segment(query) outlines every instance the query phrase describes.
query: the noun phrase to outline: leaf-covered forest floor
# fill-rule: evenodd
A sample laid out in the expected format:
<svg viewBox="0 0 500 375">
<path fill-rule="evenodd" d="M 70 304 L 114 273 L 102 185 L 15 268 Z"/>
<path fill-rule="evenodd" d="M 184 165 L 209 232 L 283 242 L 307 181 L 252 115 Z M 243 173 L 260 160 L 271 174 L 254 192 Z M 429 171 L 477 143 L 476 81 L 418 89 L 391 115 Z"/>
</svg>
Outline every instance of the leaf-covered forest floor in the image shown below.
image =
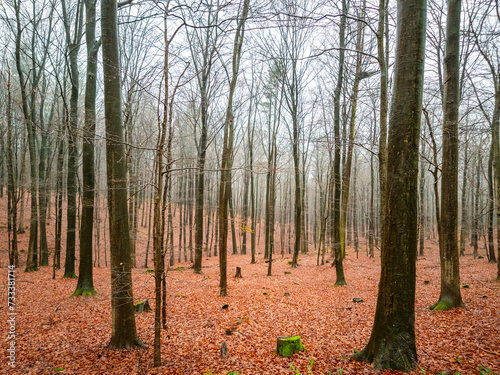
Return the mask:
<svg viewBox="0 0 500 375">
<path fill-rule="evenodd" d="M 189 263 L 176 264 L 167 274 L 167 329 L 162 331 L 162 367 L 153 369 L 154 312 L 136 314 L 137 335 L 147 347 L 133 350 L 111 350 L 106 348 L 111 336 L 110 273 L 108 268 L 94 268 L 94 286 L 100 294 L 90 297 L 70 297 L 76 287 L 77 279 L 62 279 L 63 269 L 56 271 L 56 280 L 52 280 L 52 267 L 44 267 L 38 272 L 24 273 L 24 266 L 16 270 L 16 369 L 7 367 L 7 353 L 1 356 L 0 373 L 21 374 L 225 374 L 232 371 L 242 375 L 261 374 L 293 374 L 290 365 L 307 375 L 310 358 L 314 359 L 313 374 L 351 374 L 375 374 L 372 366 L 348 359 L 352 351 L 362 349 L 369 339 L 374 317 L 380 269 L 380 259 L 378 250 L 374 259 L 367 258 L 363 244 L 358 259 L 352 248 L 348 247 L 345 262 L 346 286 L 334 288 L 335 270 L 330 263 L 316 267 L 316 255 L 312 252 L 299 258 L 300 267 L 293 269 L 288 263 L 292 257 L 277 255 L 273 267 L 273 276 L 267 277 L 267 265 L 259 254 L 257 264 L 250 264 L 250 255 L 228 255 L 229 297 L 219 297 L 218 257 L 203 257 L 203 275 L 194 275 Z M 471 248 L 461 260 L 461 283 L 470 285 L 461 291 L 466 307 L 449 311 L 432 312 L 427 308 L 439 298 L 440 272 L 437 244 L 427 240 L 425 256 L 417 261 L 416 334 L 419 366 L 413 374 L 437 374 L 441 371 L 447 374 L 479 374 L 479 366 L 491 369 L 493 373 L 500 374 L 500 283 L 495 281 L 497 264 L 488 264 L 486 259 L 473 259 Z M 7 239 L 5 217 L 0 217 L 0 300 L 2 353 L 7 351 Z M 133 272 L 134 297 L 138 300 L 148 299 L 154 309 L 154 278 L 143 268 L 135 268 Z M 300 335 L 306 350 L 287 358 L 274 355 L 277 337 Z M 137 249 L 142 264 L 146 245 L 144 233 L 140 233 Z M 227 343 L 229 358 L 221 359 L 220 350 L 223 340 Z M 233 278 L 236 265 L 242 268 L 243 279 Z M 20 237 L 20 249 L 26 248 L 28 232 Z M 364 299 L 360 304 L 352 301 L 356 296 Z M 24 264 L 26 253 L 20 253 L 20 259 Z M 398 372 L 381 371 L 385 374 Z"/>
</svg>

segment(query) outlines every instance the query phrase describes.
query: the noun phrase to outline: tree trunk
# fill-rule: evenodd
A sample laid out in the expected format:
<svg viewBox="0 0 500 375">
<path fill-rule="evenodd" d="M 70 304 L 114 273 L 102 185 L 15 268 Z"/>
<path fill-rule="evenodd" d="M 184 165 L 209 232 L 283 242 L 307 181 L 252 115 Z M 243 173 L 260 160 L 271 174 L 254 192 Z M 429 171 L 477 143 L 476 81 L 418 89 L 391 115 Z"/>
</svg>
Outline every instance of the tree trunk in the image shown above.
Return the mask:
<svg viewBox="0 0 500 375">
<path fill-rule="evenodd" d="M 358 224 L 357 201 L 357 163 L 358 165 L 357 158 L 357 154 L 355 154 L 354 168 L 353 185 L 353 204 L 352 213 L 353 229 L 353 233 L 354 249 L 356 253 L 356 257 L 359 258 L 359 247 Z"/>
<path fill-rule="evenodd" d="M 111 266 L 111 296 L 112 318 L 112 334 L 109 347 L 119 349 L 123 348 L 128 349 L 142 345 L 137 336 L 135 320 L 135 310 L 133 304 L 133 295 L 131 271 L 131 264 L 130 243 L 127 206 L 127 191 L 126 180 L 127 176 L 122 121 L 120 63 L 118 48 L 117 0 L 101 0 L 101 18 L 104 88 L 104 100 L 106 135 L 106 151 L 110 242 Z"/>
<path fill-rule="evenodd" d="M 375 319 L 370 339 L 367 345 L 361 352 L 354 354 L 352 358 L 374 364 L 374 368 L 388 368 L 410 372 L 417 364 L 417 354 L 415 342 L 415 291 L 418 226 L 417 216 L 418 210 L 418 159 L 424 71 L 426 15 L 426 0 L 398 0 L 397 33 L 398 37 L 395 66 L 394 94 L 390 117 L 385 214 L 382 232 L 382 247 L 381 272 Z"/>
<path fill-rule="evenodd" d="M 25 272 L 30 272 L 38 270 L 37 263 L 38 222 L 37 197 L 37 182 L 36 159 L 36 130 L 34 120 L 34 102 L 32 93 L 31 114 L 28 108 L 28 100 L 25 83 L 26 82 L 22 68 L 21 53 L 21 38 L 23 28 L 21 24 L 20 13 L 21 2 L 20 1 L 15 4 L 16 29 L 15 42 L 16 46 L 15 51 L 16 66 L 19 77 L 23 114 L 27 128 L 28 138 L 28 147 L 30 158 L 30 197 L 31 201 L 30 216 L 30 232 L 26 265 Z M 20 226 L 23 220 L 23 202 L 21 202 Z M 32 56 L 33 62 L 36 57 Z M 21 232 L 24 233 L 24 226 Z"/>
<path fill-rule="evenodd" d="M 332 247 L 335 257 L 335 264 L 338 282 L 344 279 L 343 270 L 343 265 L 341 261 L 342 255 L 340 231 L 341 187 L 341 171 L 340 167 L 341 161 L 340 148 L 341 150 L 340 127 L 340 98 L 343 84 L 344 70 L 345 46 L 345 32 L 347 19 L 348 5 L 346 0 L 342 0 L 342 15 L 340 24 L 339 39 L 340 43 L 339 58 L 339 68 L 336 87 L 334 93 L 334 136 L 335 138 L 333 170 L 332 177 L 334 182 L 333 195 L 333 211 L 331 214 L 332 218 L 331 222 L 332 228 Z"/>
<path fill-rule="evenodd" d="M 63 20 L 66 33 L 66 42 L 69 55 L 69 67 L 71 87 L 69 123 L 68 132 L 68 144 L 67 187 L 67 227 L 65 269 L 64 278 L 76 278 L 75 268 L 76 228 L 77 204 L 77 159 L 78 155 L 77 142 L 78 119 L 79 85 L 79 76 L 78 57 L 83 16 L 83 4 L 78 6 L 78 10 L 74 21 L 76 25 L 75 39 L 71 40 L 70 22 L 66 8 L 66 0 L 61 1 L 63 12 Z"/>
<path fill-rule="evenodd" d="M 85 99 L 85 124 L 82 151 L 83 188 L 81 225 L 80 236 L 80 251 L 79 274 L 77 286 L 73 296 L 80 295 L 92 295 L 97 293 L 93 285 L 93 267 L 92 254 L 93 232 L 95 184 L 94 157 L 95 120 L 95 106 L 97 82 L 97 56 L 100 45 L 95 39 L 96 19 L 96 0 L 85 0 L 86 18 L 86 25 L 87 65 Z"/>
<path fill-rule="evenodd" d="M 256 261 L 255 257 L 256 249 L 256 205 L 254 180 L 253 165 L 253 136 L 254 132 L 252 127 L 252 132 L 248 131 L 249 155 L 250 191 L 251 217 L 250 221 L 251 221 L 250 235 L 251 243 L 251 264 L 254 264 Z"/>
<path fill-rule="evenodd" d="M 457 233 L 458 219 L 458 130 L 460 95 L 459 74 L 460 45 L 460 22 L 461 0 L 448 0 L 447 28 L 446 33 L 445 80 L 443 134 L 443 157 L 441 191 L 441 220 L 439 233 L 441 269 L 441 292 L 438 302 L 430 308 L 436 310 L 449 309 L 455 307 L 463 307 L 460 288 L 459 258 Z"/>
<path fill-rule="evenodd" d="M 244 0 L 241 12 L 241 16 L 238 21 L 233 49 L 232 66 L 232 75 L 229 87 L 229 91 L 228 102 L 224 127 L 224 139 L 221 165 L 219 199 L 219 258 L 220 280 L 220 296 L 227 296 L 227 246 L 228 224 L 228 207 L 231 196 L 231 175 L 234 134 L 233 98 L 236 87 L 241 56 L 241 50 L 243 42 L 245 29 L 245 22 L 247 17 L 249 5 L 249 0 Z"/>
<path fill-rule="evenodd" d="M 493 235 L 494 235 L 493 227 L 494 211 L 494 199 L 493 176 L 493 147 L 490 147 L 490 150 L 488 162 L 488 204 L 487 223 L 488 243 L 488 251 L 489 255 L 488 258 L 490 263 L 496 263 L 495 247 Z"/>
<path fill-rule="evenodd" d="M 270 157 L 272 163 L 271 165 L 269 185 L 270 185 L 269 196 L 269 256 L 268 271 L 267 276 L 272 276 L 272 268 L 274 248 L 275 220 L 275 208 L 276 176 L 276 155 L 277 151 L 276 144 L 276 137 L 277 127 L 275 127 L 273 132 Z"/>
<path fill-rule="evenodd" d="M 14 162 L 15 164 L 13 149 L 12 145 L 13 141 L 12 132 L 12 116 L 11 111 L 12 107 L 11 84 L 11 78 L 10 67 L 8 67 L 7 92 L 7 103 L 6 107 L 7 127 L 7 147 L 8 169 L 8 198 L 9 208 L 8 212 L 9 216 L 9 223 L 8 227 L 9 231 L 9 238 L 12 231 L 12 240 L 9 253 L 9 265 L 19 267 L 18 245 L 17 234 L 17 213 L 18 193 L 16 187 L 14 175 Z"/>
<path fill-rule="evenodd" d="M 434 207 L 438 238 L 438 239 L 442 238 L 440 233 L 441 229 L 441 214 L 439 194 L 439 175 L 438 154 L 438 150 L 433 131 L 431 123 L 428 112 L 424 109 L 423 111 L 424 113 L 426 123 L 428 127 L 430 137 L 431 137 L 433 157 L 433 166 L 434 168 L 432 172 L 434 181 L 433 185 L 434 199 Z M 441 249 L 442 242 L 438 242 Z"/>
<path fill-rule="evenodd" d="M 474 200 L 473 221 L 472 237 L 473 243 L 473 256 L 475 260 L 478 256 L 478 244 L 480 236 L 479 229 L 479 218 L 480 212 L 479 212 L 481 189 L 481 179 L 480 177 L 481 173 L 482 155 L 478 150 L 477 158 L 476 163 L 477 161 L 476 168 L 476 183 Z"/>
<path fill-rule="evenodd" d="M 379 193 L 380 201 L 380 222 L 384 223 L 385 207 L 385 195 L 387 175 L 387 127 L 388 105 L 388 68 L 387 66 L 389 50 L 388 45 L 389 41 L 388 32 L 389 25 L 387 21 L 388 13 L 387 8 L 388 0 L 379 0 L 379 13 L 378 28 L 376 36 L 377 40 L 377 58 L 380 70 L 380 124 L 379 147 L 378 155 L 379 163 L 379 183 L 380 189 Z M 386 43 L 384 50 L 384 39 Z"/>
<path fill-rule="evenodd" d="M 53 266 L 55 270 L 59 270 L 61 266 L 60 265 L 61 245 L 62 231 L 62 218 L 63 210 L 62 206 L 63 198 L 63 177 L 64 155 L 64 130 L 61 124 L 59 134 L 58 157 L 57 161 L 56 184 L 55 206 L 56 210 L 55 235 L 54 264 Z"/>
<path fill-rule="evenodd" d="M 468 155 L 468 139 L 466 139 L 465 144 L 464 163 L 462 184 L 461 205 L 462 216 L 461 220 L 460 243 L 460 247 L 459 252 L 461 256 L 465 255 L 465 244 L 468 239 L 469 235 L 468 226 L 468 218 L 469 212 L 467 208 L 467 184 L 468 176 L 467 178 L 469 160 Z M 493 143 L 492 148 L 493 150 Z"/>
<path fill-rule="evenodd" d="M 500 280 L 500 139 L 499 135 L 500 131 L 500 80 L 497 79 L 497 86 L 495 90 L 495 103 L 491 126 L 492 126 L 492 135 L 493 161 L 494 179 L 495 201 L 495 207 L 497 222 L 497 239 L 498 257 L 499 261 L 497 263 L 497 280 Z"/>
<path fill-rule="evenodd" d="M 352 98 L 351 116 L 349 128 L 349 134 L 347 156 L 345 167 L 343 175 L 341 211 L 339 232 L 340 244 L 340 250 L 341 256 L 336 258 L 336 266 L 337 276 L 335 285 L 347 285 L 343 271 L 343 260 L 345 256 L 345 237 L 350 184 L 351 174 L 352 159 L 354 144 L 355 127 L 357 103 L 359 88 L 359 84 L 361 80 L 362 59 L 363 57 L 361 53 L 363 49 L 364 39 L 364 29 L 362 21 L 358 21 L 358 26 L 356 48 L 358 52 L 357 54 L 356 69 L 353 87 Z"/>
<path fill-rule="evenodd" d="M 235 225 L 234 213 L 233 204 L 233 198 L 232 194 L 229 200 L 229 210 L 231 226 L 232 247 L 232 252 L 233 256 L 238 254 L 237 247 L 237 243 Z M 232 177 L 232 173 L 230 177 L 231 179 Z"/>
<path fill-rule="evenodd" d="M 420 167 L 419 190 L 419 256 L 424 256 L 424 248 L 425 226 L 424 208 L 425 206 L 425 166 L 424 162 L 425 160 L 423 156 L 425 153 L 425 143 L 423 143 L 421 152 L 422 154 L 420 158 Z"/>
</svg>

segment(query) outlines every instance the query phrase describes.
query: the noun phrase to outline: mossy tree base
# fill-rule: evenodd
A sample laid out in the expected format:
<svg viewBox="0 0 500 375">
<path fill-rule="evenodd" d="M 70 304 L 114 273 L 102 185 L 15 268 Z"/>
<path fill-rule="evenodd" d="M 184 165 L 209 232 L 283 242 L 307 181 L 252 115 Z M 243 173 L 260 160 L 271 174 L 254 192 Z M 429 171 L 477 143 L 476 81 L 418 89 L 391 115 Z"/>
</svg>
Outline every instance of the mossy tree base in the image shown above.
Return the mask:
<svg viewBox="0 0 500 375">
<path fill-rule="evenodd" d="M 305 349 L 301 342 L 300 336 L 294 336 L 290 337 L 279 337 L 277 340 L 277 346 L 276 353 L 284 357 L 287 357 Z"/>
<path fill-rule="evenodd" d="M 64 274 L 63 278 L 68 278 L 72 279 L 74 278 L 78 278 L 76 274 L 75 273 L 71 273 L 69 274 Z"/>
<path fill-rule="evenodd" d="M 444 300 L 446 299 L 441 299 L 436 303 L 431 306 L 430 305 L 430 310 L 436 311 L 443 310 L 447 310 L 459 307 L 464 307 L 464 303 L 454 303 L 450 301 Z"/>
<path fill-rule="evenodd" d="M 98 294 L 98 292 L 93 288 L 78 288 L 72 295 L 72 297 L 79 296 L 90 296 Z"/>
<path fill-rule="evenodd" d="M 375 369 L 391 369 L 406 372 L 410 372 L 414 370 L 417 364 L 417 359 L 415 347 L 409 347 L 403 337 L 394 337 L 394 339 L 386 341 L 379 342 L 378 345 L 373 345 L 371 341 L 363 350 L 350 356 L 353 360 L 361 361 L 372 364 Z"/>
</svg>

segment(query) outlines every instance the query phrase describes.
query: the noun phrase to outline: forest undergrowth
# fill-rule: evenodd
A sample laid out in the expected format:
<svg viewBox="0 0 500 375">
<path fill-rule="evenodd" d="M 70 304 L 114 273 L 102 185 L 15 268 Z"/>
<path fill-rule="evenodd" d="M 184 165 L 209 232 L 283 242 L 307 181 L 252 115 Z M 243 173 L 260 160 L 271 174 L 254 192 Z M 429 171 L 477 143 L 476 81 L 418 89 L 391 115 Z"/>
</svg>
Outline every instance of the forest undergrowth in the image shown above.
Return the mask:
<svg viewBox="0 0 500 375">
<path fill-rule="evenodd" d="M 194 275 L 189 263 L 176 263 L 167 273 L 167 329 L 162 331 L 162 368 L 153 368 L 154 315 L 153 311 L 136 314 L 137 332 L 146 348 L 131 350 L 111 350 L 106 348 L 111 336 L 110 269 L 104 267 L 94 268 L 94 285 L 99 294 L 89 297 L 72 297 L 77 279 L 62 279 L 64 269 L 56 271 L 56 279 L 52 280 L 52 267 L 42 267 L 40 271 L 25 274 L 23 266 L 16 270 L 16 369 L 8 369 L 6 355 L 2 355 L 0 373 L 19 374 L 174 374 L 298 374 L 376 374 L 371 366 L 348 359 L 355 350 L 361 350 L 368 341 L 374 318 L 380 269 L 379 250 L 373 259 L 367 257 L 365 245 L 361 246 L 358 259 L 352 247 L 348 247 L 345 262 L 347 286 L 335 287 L 335 270 L 327 256 L 328 263 L 317 267 L 313 244 L 308 255 L 300 255 L 298 268 L 290 268 L 291 254 L 284 257 L 277 254 L 273 263 L 273 276 L 268 277 L 261 240 L 256 264 L 250 264 L 250 255 L 228 255 L 228 297 L 219 297 L 218 257 L 203 256 L 203 275 Z M 416 321 L 416 335 L 419 365 L 413 374 L 457 374 L 500 374 L 500 283 L 494 280 L 497 264 L 489 264 L 486 259 L 473 259 L 471 247 L 460 260 L 462 295 L 466 308 L 435 312 L 428 310 L 440 295 L 440 272 L 438 248 L 435 241 L 426 241 L 425 255 L 417 260 Z M 0 221 L 0 242 L 1 328 L 4 353 L 7 345 L 7 232 L 3 217 Z M 154 310 L 154 277 L 144 268 L 135 268 L 132 272 L 135 298 L 137 302 L 148 299 Z M 287 358 L 275 355 L 277 337 L 299 335 L 306 350 Z M 137 242 L 138 264 L 143 264 L 146 244 L 145 237 L 140 235 Z M 221 344 L 226 341 L 229 358 L 221 358 Z M 27 233 L 20 237 L 20 249 L 26 249 Z M 237 266 L 242 268 L 243 279 L 233 278 Z M 20 259 L 24 264 L 26 253 L 21 252 Z M 353 302 L 353 298 L 362 298 L 363 302 Z M 383 370 L 381 374 L 398 373 Z"/>
</svg>

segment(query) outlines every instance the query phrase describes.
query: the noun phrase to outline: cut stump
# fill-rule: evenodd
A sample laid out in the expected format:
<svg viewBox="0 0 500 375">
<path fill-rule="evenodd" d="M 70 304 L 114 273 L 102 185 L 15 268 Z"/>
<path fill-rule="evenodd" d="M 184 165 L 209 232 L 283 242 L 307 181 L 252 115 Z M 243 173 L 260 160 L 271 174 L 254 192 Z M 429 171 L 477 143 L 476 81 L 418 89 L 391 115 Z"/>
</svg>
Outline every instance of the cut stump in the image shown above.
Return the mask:
<svg viewBox="0 0 500 375">
<path fill-rule="evenodd" d="M 221 345 L 221 357 L 224 358 L 228 358 L 228 351 L 226 341 L 224 341 Z"/>
<path fill-rule="evenodd" d="M 145 311 L 150 311 L 152 310 L 147 299 L 143 301 L 139 302 L 134 305 L 135 309 L 135 312 L 140 313 L 144 312 Z"/>
<path fill-rule="evenodd" d="M 289 337 L 279 337 L 277 340 L 277 346 L 276 353 L 284 357 L 287 357 L 305 349 L 301 342 L 300 336 L 293 336 Z"/>
<path fill-rule="evenodd" d="M 242 278 L 241 267 L 236 267 L 236 273 L 234 277 L 237 278 Z"/>
</svg>

